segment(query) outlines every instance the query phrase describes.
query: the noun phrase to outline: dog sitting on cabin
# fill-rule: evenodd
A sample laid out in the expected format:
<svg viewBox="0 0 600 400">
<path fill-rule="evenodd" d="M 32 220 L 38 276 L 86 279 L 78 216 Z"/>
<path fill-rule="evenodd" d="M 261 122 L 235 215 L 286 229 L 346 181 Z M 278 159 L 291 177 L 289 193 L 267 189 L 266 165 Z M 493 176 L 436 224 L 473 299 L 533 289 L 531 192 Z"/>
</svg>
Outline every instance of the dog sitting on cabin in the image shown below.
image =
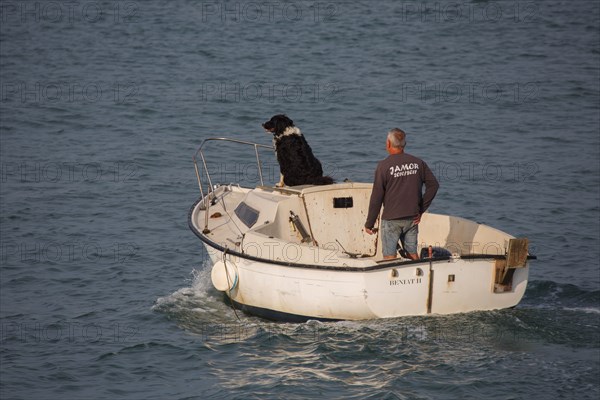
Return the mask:
<svg viewBox="0 0 600 400">
<path fill-rule="evenodd" d="M 274 116 L 268 121 L 262 124 L 263 128 L 268 132 L 273 133 L 273 141 L 278 162 L 280 166 L 281 180 L 277 186 L 316 185 L 325 185 L 334 183 L 334 180 L 328 176 L 323 176 L 323 172 L 321 163 L 313 154 L 312 150 L 300 130 L 294 125 L 292 120 L 285 115 L 280 114 Z"/>
</svg>

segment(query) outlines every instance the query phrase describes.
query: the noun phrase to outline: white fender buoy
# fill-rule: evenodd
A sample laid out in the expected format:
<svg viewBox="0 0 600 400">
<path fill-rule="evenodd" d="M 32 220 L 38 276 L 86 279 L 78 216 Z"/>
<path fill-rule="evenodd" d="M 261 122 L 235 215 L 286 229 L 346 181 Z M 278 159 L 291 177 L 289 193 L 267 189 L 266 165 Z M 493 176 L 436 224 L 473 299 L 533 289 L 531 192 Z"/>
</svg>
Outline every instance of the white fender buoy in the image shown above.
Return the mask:
<svg viewBox="0 0 600 400">
<path fill-rule="evenodd" d="M 234 289 L 237 285 L 238 281 L 238 272 L 237 267 L 234 263 L 230 261 L 226 261 L 226 263 L 222 261 L 217 261 L 212 268 L 211 274 L 211 278 L 213 285 L 217 290 L 222 291 L 230 291 Z"/>
</svg>

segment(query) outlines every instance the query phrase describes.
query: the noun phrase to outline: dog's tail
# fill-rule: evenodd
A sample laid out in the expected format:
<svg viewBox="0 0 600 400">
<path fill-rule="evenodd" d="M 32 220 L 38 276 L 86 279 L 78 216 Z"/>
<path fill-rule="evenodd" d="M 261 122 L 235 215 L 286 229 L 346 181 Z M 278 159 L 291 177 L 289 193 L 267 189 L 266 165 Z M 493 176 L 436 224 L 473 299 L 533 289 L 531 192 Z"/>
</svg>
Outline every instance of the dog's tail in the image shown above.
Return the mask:
<svg viewBox="0 0 600 400">
<path fill-rule="evenodd" d="M 335 183 L 334 179 L 328 176 L 318 176 L 320 177 L 315 177 L 311 178 L 311 180 L 310 184 L 317 185 L 327 185 Z"/>
</svg>

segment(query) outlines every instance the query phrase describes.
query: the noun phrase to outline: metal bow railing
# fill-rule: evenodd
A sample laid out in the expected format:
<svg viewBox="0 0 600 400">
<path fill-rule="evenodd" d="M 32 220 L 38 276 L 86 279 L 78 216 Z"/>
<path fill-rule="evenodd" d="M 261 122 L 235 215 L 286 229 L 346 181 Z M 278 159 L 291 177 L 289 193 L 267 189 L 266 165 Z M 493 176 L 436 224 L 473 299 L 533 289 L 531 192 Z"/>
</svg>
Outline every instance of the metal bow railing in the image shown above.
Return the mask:
<svg viewBox="0 0 600 400">
<path fill-rule="evenodd" d="M 213 138 L 208 138 L 203 141 L 198 149 L 193 156 L 193 160 L 198 183 L 201 195 L 203 199 L 209 199 L 205 197 L 211 194 L 215 189 L 206 161 L 204 153 L 204 147 L 208 142 L 217 141 L 229 142 L 249 146 L 253 146 L 255 152 L 258 171 L 261 186 L 264 186 L 261 160 L 260 162 L 259 148 L 264 148 L 274 150 L 274 147 L 262 144 L 251 142 L 234 139 L 218 137 Z M 198 154 L 202 163 L 202 167 L 207 180 L 208 186 L 207 191 L 205 196 L 200 170 L 198 163 Z"/>
</svg>

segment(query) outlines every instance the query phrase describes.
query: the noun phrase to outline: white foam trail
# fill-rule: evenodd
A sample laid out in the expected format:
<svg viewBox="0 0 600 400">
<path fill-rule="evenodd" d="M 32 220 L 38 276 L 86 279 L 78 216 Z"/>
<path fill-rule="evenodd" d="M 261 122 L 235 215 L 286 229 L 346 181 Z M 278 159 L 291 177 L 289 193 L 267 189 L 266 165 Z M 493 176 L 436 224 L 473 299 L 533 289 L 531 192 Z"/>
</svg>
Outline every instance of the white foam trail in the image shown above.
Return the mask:
<svg viewBox="0 0 600 400">
<path fill-rule="evenodd" d="M 210 275 L 211 271 L 211 264 L 206 262 L 196 269 L 196 268 L 191 271 L 192 278 L 190 287 L 185 287 L 178 289 L 169 295 L 158 298 L 152 308 L 154 310 L 166 305 L 172 305 L 183 300 L 189 300 L 191 297 L 196 299 L 201 298 L 205 299 L 212 298 L 210 291 L 212 287 Z"/>
<path fill-rule="evenodd" d="M 191 288 L 195 293 L 197 295 L 203 296 L 207 296 L 210 290 L 212 290 L 211 273 L 212 263 L 208 262 L 204 262 L 202 266 L 198 269 L 194 269 L 192 272 L 192 284 Z"/>
</svg>

